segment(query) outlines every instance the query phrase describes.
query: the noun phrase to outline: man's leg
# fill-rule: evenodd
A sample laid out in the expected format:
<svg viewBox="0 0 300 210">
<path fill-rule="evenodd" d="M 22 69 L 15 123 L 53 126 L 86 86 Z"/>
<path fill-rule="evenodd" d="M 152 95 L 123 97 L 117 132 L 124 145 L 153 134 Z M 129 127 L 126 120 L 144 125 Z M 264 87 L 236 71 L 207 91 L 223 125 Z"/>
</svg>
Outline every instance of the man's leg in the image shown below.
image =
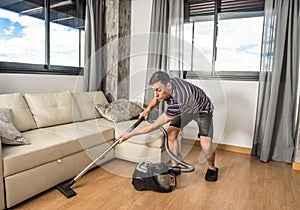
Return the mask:
<svg viewBox="0 0 300 210">
<path fill-rule="evenodd" d="M 208 168 L 213 170 L 217 169 L 215 167 L 215 153 L 214 149 L 212 145 L 212 138 L 210 137 L 204 136 L 200 136 L 200 143 L 202 150 L 204 153 L 208 163 Z"/>
<path fill-rule="evenodd" d="M 170 149 L 174 154 L 174 155 L 178 156 L 178 147 L 179 149 L 177 138 L 179 133 L 181 129 L 174 126 L 169 126 L 167 130 L 168 138 L 168 145 Z M 174 161 L 172 159 L 172 166 L 177 166 L 178 164 Z"/>
<path fill-rule="evenodd" d="M 215 153 L 214 149 L 212 145 L 212 137 L 200 136 L 200 144 L 205 155 L 208 163 L 208 168 L 206 173 L 205 178 L 207 181 L 217 181 L 218 179 L 218 169 L 219 168 L 215 167 Z"/>
</svg>

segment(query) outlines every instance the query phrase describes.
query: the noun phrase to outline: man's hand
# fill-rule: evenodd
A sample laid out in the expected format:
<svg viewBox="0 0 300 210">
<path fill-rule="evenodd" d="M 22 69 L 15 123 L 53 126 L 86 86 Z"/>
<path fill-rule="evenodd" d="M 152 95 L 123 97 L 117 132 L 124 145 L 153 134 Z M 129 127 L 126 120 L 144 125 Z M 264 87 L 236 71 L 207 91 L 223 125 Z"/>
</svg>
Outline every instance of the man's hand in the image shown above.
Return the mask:
<svg viewBox="0 0 300 210">
<path fill-rule="evenodd" d="M 130 133 L 126 132 L 122 134 L 116 139 L 120 139 L 119 141 L 119 145 L 120 144 L 128 139 L 132 136 Z"/>
<path fill-rule="evenodd" d="M 144 111 L 139 114 L 140 119 L 142 117 L 144 117 L 144 119 L 148 119 L 149 114 L 150 110 L 149 112 L 146 108 Z"/>
<path fill-rule="evenodd" d="M 142 112 L 141 112 L 139 116 L 141 117 L 145 117 L 143 118 L 148 119 L 150 111 L 156 106 L 160 103 L 156 98 L 155 96 L 150 102 L 146 109 Z"/>
</svg>

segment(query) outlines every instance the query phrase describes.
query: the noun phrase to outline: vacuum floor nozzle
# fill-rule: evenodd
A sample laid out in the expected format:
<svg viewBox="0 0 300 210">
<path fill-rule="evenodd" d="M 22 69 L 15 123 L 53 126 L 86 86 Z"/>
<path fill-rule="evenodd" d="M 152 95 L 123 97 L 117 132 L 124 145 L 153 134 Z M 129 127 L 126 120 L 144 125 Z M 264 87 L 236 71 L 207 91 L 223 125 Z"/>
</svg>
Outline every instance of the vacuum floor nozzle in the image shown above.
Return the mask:
<svg viewBox="0 0 300 210">
<path fill-rule="evenodd" d="M 75 183 L 73 179 L 70 181 L 64 182 L 56 186 L 59 191 L 61 192 L 68 198 L 72 197 L 76 195 L 76 192 L 70 188 L 72 184 L 73 185 Z"/>
</svg>

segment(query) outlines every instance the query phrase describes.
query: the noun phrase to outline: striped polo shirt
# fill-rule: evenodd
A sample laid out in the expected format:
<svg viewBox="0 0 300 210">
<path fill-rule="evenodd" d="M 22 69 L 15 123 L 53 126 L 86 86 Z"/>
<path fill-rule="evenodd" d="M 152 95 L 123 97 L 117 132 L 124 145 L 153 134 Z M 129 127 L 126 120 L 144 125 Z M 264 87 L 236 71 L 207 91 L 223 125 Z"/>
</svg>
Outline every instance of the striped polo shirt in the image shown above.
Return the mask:
<svg viewBox="0 0 300 210">
<path fill-rule="evenodd" d="M 165 113 L 169 117 L 177 116 L 183 113 L 189 114 L 200 113 L 213 113 L 214 107 L 210 99 L 202 89 L 182 79 L 174 77 L 170 79 L 173 88 L 171 96 L 165 100 L 168 105 L 167 109 Z"/>
</svg>

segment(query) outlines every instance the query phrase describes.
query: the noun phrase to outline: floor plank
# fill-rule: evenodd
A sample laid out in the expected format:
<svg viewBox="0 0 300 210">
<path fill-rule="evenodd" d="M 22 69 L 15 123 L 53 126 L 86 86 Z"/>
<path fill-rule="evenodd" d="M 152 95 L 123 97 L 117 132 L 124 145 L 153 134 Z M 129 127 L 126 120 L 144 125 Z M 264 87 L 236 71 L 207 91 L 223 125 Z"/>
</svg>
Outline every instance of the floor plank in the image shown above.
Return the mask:
<svg viewBox="0 0 300 210">
<path fill-rule="evenodd" d="M 101 168 L 99 167 L 90 171 L 75 183 L 71 188 L 78 193 L 76 196 L 68 199 L 57 190 L 53 188 L 34 197 L 14 207 L 14 209 L 42 209 L 46 210 L 61 209 L 207 209 L 246 209 L 289 209 L 293 210 L 300 209 L 300 171 L 291 170 L 291 165 L 278 162 L 263 163 L 256 157 L 252 157 L 248 155 L 218 150 L 217 152 L 216 161 L 220 171 L 218 181 L 214 183 L 207 182 L 203 179 L 206 171 L 206 163 L 199 164 L 199 148 L 195 146 L 190 149 L 184 160 L 195 166 L 195 171 L 191 173 L 185 173 L 178 176 L 177 181 L 177 186 L 173 192 L 164 194 L 150 191 L 136 191 L 131 184 L 131 176 L 136 164 L 120 160 L 114 160 L 106 164 Z"/>
</svg>

